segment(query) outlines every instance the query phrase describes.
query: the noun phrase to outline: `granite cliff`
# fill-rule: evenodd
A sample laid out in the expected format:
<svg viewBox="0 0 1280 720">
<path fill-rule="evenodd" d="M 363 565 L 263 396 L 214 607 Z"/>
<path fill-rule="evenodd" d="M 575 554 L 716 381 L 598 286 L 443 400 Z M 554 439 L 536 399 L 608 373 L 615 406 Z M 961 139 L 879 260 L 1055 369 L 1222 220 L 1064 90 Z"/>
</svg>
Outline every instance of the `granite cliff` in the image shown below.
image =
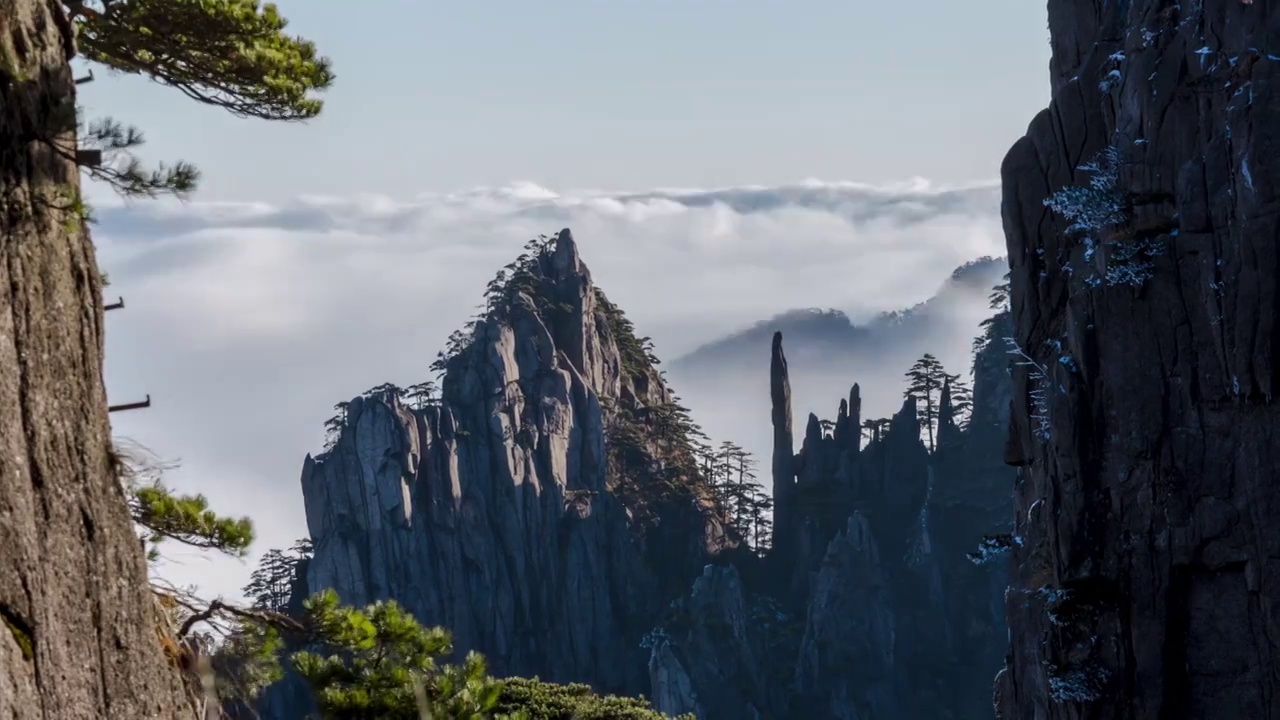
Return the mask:
<svg viewBox="0 0 1280 720">
<path fill-rule="evenodd" d="M 990 679 L 998 671 L 1005 637 L 1000 603 L 1005 581 L 999 566 L 969 561 L 984 536 L 1008 532 L 1011 471 L 1001 463 L 1009 396 L 1006 351 L 987 337 L 978 355 L 974 410 L 963 422 L 939 392 L 937 448 L 926 447 L 913 400 L 865 444 L 857 385 L 829 424 L 810 414 L 799 450 L 792 445 L 790 378 L 779 334 L 772 348 L 774 522 L 772 547 L 747 537 L 699 464 L 699 432 L 668 386 L 644 340 L 593 283 L 568 230 L 533 244 L 490 285 L 488 307 L 437 359 L 441 388 L 380 386 L 340 406 L 329 448 L 304 462 L 302 481 L 314 556 L 302 565 L 296 595 L 333 587 L 347 604 L 394 598 L 423 621 L 452 629 L 458 649 L 485 652 L 495 673 L 590 683 L 601 691 L 646 695 L 665 713 L 693 712 L 705 720 L 753 718 L 969 718 L 991 716 Z M 305 693 L 286 682 L 269 693 L 260 708 L 266 717 L 299 718 Z"/>
<path fill-rule="evenodd" d="M 397 392 L 375 391 L 346 404 L 332 448 L 304 463 L 302 482 L 314 555 L 305 574 L 309 589 L 332 588 L 350 605 L 393 597 L 425 622 L 450 628 L 458 648 L 483 650 L 496 673 L 589 683 L 604 691 L 637 694 L 647 691 L 646 652 L 639 645 L 661 608 L 687 587 L 703 566 L 739 548 L 694 468 L 685 416 L 624 317 L 593 284 L 569 231 L 535 245 L 491 286 L 491 308 L 439 360 L 443 376 L 439 396 L 419 396 L 413 408 Z"/>
<path fill-rule="evenodd" d="M 178 718 L 191 714 L 178 677 L 167 662 L 156 636 L 158 617 L 147 583 L 145 562 L 127 510 L 112 449 L 102 376 L 103 320 L 100 277 L 90 238 L 70 200 L 79 196 L 79 173 L 75 164 L 54 149 L 49 140 L 75 145 L 74 131 L 58 120 L 76 100 L 69 61 L 75 43 L 65 15 L 57 4 L 27 0 L 0 0 L 0 549 L 0 717 L 18 719 Z"/>
<path fill-rule="evenodd" d="M 1277 129 L 1280 27 L 1276 3 L 1221 0 L 1080 3 L 1050 0 L 1052 102 L 1008 153 L 1003 165 L 1003 215 L 1011 266 L 1014 337 L 1025 357 L 1017 369 L 1008 460 L 1022 468 L 1016 490 L 1015 571 L 1006 602 L 1012 643 L 995 694 L 1002 719 L 1280 718 L 1280 671 L 1274 639 L 1280 593 L 1280 532 L 1271 520 L 1280 498 L 1277 476 L 1277 308 L 1276 196 L 1280 170 L 1272 158 Z"/>
</svg>

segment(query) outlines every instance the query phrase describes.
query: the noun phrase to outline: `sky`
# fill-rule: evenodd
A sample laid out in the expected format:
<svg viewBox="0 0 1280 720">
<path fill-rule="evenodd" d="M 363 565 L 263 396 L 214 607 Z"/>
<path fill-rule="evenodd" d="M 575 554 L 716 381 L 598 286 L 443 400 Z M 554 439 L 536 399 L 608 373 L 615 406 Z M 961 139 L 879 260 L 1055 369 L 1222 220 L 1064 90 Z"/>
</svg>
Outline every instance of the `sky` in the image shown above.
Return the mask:
<svg viewBox="0 0 1280 720">
<path fill-rule="evenodd" d="M 112 404 L 153 397 L 151 409 L 112 414 L 113 432 L 179 465 L 167 477 L 178 490 L 205 493 L 218 511 L 252 516 L 261 536 L 254 553 L 288 545 L 306 531 L 298 482 L 303 456 L 319 449 L 332 405 L 386 380 L 405 385 L 423 379 L 444 338 L 472 314 L 486 283 L 531 237 L 570 226 L 596 279 L 667 358 L 793 307 L 836 307 L 861 316 L 926 300 L 954 267 L 979 256 L 1003 254 L 996 181 L 1003 154 L 1047 100 L 1047 34 L 1043 7 L 1007 0 L 913 2 L 582 2 L 398 3 L 283 0 L 281 10 L 333 60 L 338 78 L 322 117 L 303 125 L 235 119 L 137 77 L 113 77 L 99 69 L 80 97 L 88 112 L 140 125 L 150 139 L 143 158 L 194 161 L 204 172 L 203 188 L 189 201 L 119 201 L 101 186 L 90 186 L 100 264 L 112 279 L 106 298 L 126 297 L 126 309 L 107 316 L 106 382 Z M 251 565 L 171 548 L 161 571 L 167 578 L 233 598 Z"/>
<path fill-rule="evenodd" d="M 443 192 L 524 180 L 548 187 L 621 190 L 793 183 L 812 178 L 880 183 L 925 177 L 936 183 L 961 184 L 995 178 L 1004 152 L 1048 99 L 1048 37 L 1045 4 L 1015 0 L 885 2 L 881 0 L 588 0 L 452 2 L 281 0 L 292 31 L 314 40 L 333 61 L 337 78 L 323 116 L 303 126 L 238 119 L 135 77 L 121 81 L 98 72 L 98 80 L 79 89 L 88 113 L 110 115 L 143 128 L 149 140 L 148 158 L 192 160 L 206 172 L 201 199 L 280 200 L 307 193 L 388 193 Z"/>
</svg>

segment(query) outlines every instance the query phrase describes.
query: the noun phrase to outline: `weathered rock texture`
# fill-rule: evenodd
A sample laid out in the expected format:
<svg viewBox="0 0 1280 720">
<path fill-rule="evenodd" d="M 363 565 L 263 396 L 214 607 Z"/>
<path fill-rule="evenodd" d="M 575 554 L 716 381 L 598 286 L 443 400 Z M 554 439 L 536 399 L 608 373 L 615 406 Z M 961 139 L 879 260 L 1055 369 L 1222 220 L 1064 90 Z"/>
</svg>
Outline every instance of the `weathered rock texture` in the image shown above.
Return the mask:
<svg viewBox="0 0 1280 720">
<path fill-rule="evenodd" d="M 158 643 L 156 610 L 147 587 L 144 559 L 130 522 L 112 458 L 102 374 L 103 320 L 100 279 L 90 240 L 69 205 L 79 192 L 78 169 L 36 138 L 55 136 L 72 147 L 75 138 L 57 130 L 56 111 L 74 103 L 74 88 L 68 63 L 70 41 L 60 4 L 33 0 L 0 0 L 0 549 L 0 717 L 33 719 L 174 718 L 191 714 L 182 705 L 178 677 L 169 667 Z"/>
<path fill-rule="evenodd" d="M 1002 718 L 1232 719 L 1280 717 L 1280 670 L 1275 643 L 1280 616 L 1280 477 L 1280 412 L 1276 404 L 1280 260 L 1276 207 L 1280 168 L 1274 159 L 1280 130 L 1280 6 L 1273 2 L 1136 0 L 1087 3 L 1050 0 L 1053 100 L 1003 162 L 1004 218 L 1011 266 L 1014 336 L 1033 361 L 1016 372 L 1009 460 L 1023 468 L 1016 494 L 1017 568 L 1007 604 L 1012 639 L 1008 667 L 997 680 L 997 705 Z M 1111 192 L 1119 211 L 1069 231 L 1069 220 L 1046 210 L 1043 200 L 1066 186 L 1086 186 L 1101 174 L 1077 167 L 1110 145 L 1119 159 Z M 1096 278 L 1130 266 L 1118 285 Z M 1134 250 L 1151 262 L 1133 264 Z"/>
<path fill-rule="evenodd" d="M 528 276 L 489 315 L 475 324 L 472 339 L 448 361 L 440 400 L 415 411 L 389 395 L 354 399 L 346 409 L 346 428 L 331 451 L 306 461 L 301 478 L 315 553 L 306 576 L 311 589 L 334 588 L 349 605 L 394 598 L 424 622 L 449 627 L 460 650 L 482 650 L 495 672 L 590 683 L 601 690 L 637 694 L 648 691 L 647 652 L 639 644 L 662 608 L 685 590 L 703 566 L 736 543 L 725 534 L 709 496 L 694 483 L 687 444 L 672 413 L 676 403 L 621 315 L 593 285 L 568 230 L 537 253 Z"/>
</svg>

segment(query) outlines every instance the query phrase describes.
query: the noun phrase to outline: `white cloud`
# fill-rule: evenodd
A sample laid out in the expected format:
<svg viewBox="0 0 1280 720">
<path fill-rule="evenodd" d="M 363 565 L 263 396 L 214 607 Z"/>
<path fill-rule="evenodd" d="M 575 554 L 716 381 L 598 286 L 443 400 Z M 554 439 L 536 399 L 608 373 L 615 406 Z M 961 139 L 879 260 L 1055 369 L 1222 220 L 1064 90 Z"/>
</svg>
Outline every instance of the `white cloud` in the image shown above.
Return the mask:
<svg viewBox="0 0 1280 720">
<path fill-rule="evenodd" d="M 934 189 L 922 180 L 891 188 L 809 181 L 793 186 L 621 193 L 557 192 L 528 183 L 401 200 L 386 197 L 304 198 L 279 206 L 256 203 L 139 203 L 98 207 L 96 236 L 101 266 L 112 277 L 107 296 L 125 295 L 128 309 L 108 315 L 107 380 L 111 402 L 127 402 L 151 393 L 153 408 L 112 415 L 115 431 L 183 464 L 169 476 L 180 489 L 205 492 L 219 510 L 249 514 L 260 528 L 259 550 L 288 544 L 306 531 L 297 477 L 304 454 L 317 448 L 332 405 L 384 380 L 406 384 L 429 376 L 428 366 L 446 336 L 472 313 L 488 280 L 533 236 L 571 227 L 596 280 L 668 357 L 792 307 L 839 307 L 856 316 L 906 307 L 927 298 L 954 267 L 981 255 L 1003 255 L 997 186 Z M 212 592 L 233 594 L 247 576 L 248 567 L 229 561 L 205 562 L 188 553 L 175 553 L 183 563 L 165 570 L 174 580 L 198 583 Z"/>
</svg>

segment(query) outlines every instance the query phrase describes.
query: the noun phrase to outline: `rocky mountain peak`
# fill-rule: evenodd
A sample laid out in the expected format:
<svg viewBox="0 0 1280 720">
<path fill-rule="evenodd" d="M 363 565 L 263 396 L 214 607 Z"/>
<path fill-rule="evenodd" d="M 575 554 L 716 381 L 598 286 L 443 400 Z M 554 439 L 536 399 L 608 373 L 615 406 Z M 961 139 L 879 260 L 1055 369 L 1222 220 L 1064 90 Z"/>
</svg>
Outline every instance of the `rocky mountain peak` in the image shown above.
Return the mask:
<svg viewBox="0 0 1280 720">
<path fill-rule="evenodd" d="M 340 406 L 329 449 L 304 463 L 302 483 L 315 554 L 307 569 L 309 588 L 334 587 L 344 602 L 355 604 L 393 597 L 425 623 L 451 628 L 459 651 L 480 650 L 497 672 L 590 683 L 603 690 L 637 693 L 647 690 L 646 654 L 638 643 L 664 605 L 686 589 L 703 566 L 739 545 L 698 473 L 691 445 L 697 430 L 657 370 L 646 338 L 637 337 L 632 324 L 593 282 L 569 230 L 535 240 L 489 284 L 486 311 L 453 337 L 436 362 L 440 392 L 427 382 L 404 389 L 384 384 Z"/>
</svg>

